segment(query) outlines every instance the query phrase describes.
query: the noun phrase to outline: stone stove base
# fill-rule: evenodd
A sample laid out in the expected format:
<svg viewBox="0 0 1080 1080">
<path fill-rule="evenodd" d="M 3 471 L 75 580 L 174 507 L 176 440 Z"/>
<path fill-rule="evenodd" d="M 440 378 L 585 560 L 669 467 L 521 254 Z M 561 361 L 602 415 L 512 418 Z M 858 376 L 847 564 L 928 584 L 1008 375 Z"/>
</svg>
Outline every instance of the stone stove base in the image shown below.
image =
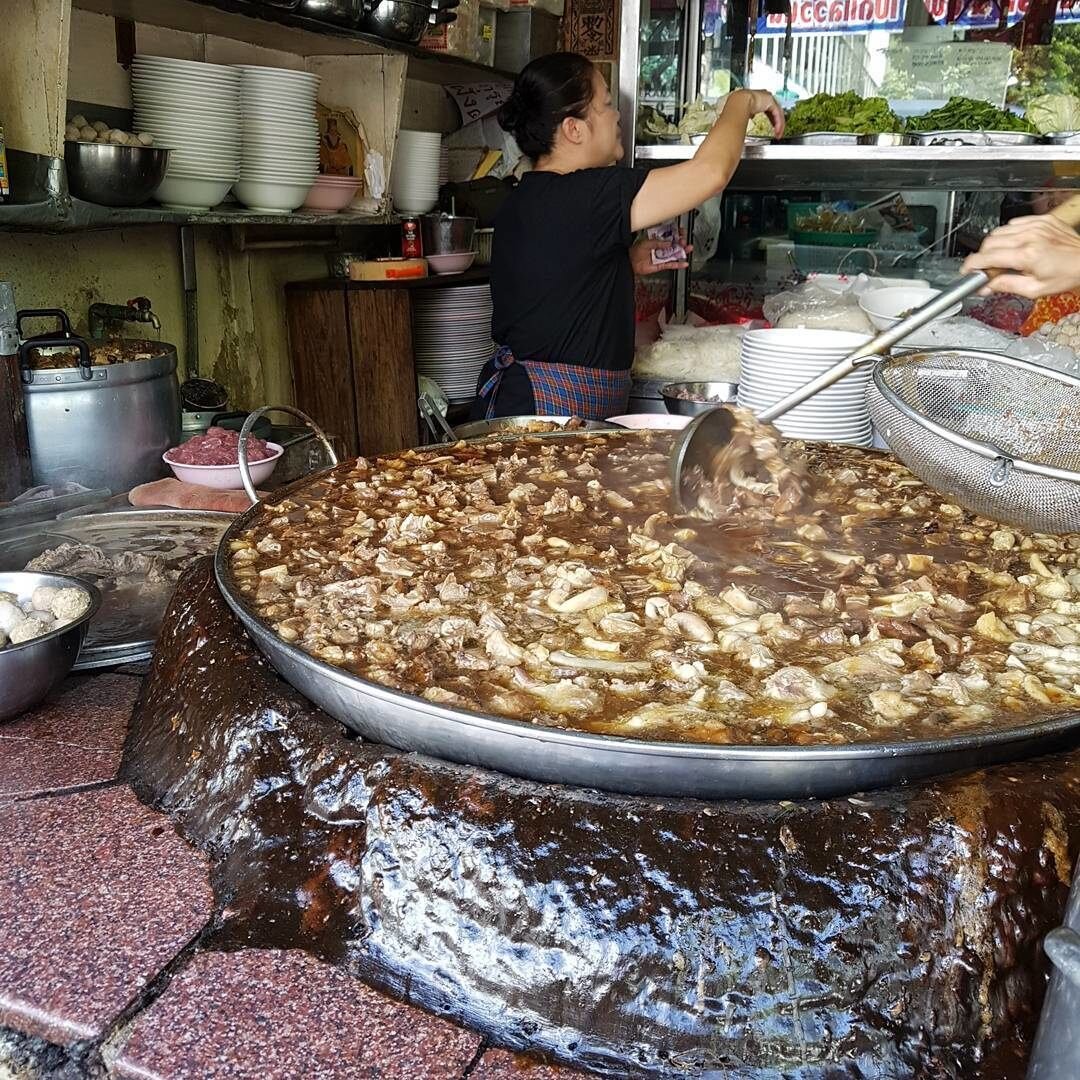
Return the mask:
<svg viewBox="0 0 1080 1080">
<path fill-rule="evenodd" d="M 259 657 L 219 596 L 207 560 L 189 573 L 178 590 L 128 737 L 122 773 L 143 799 L 174 816 L 185 835 L 213 859 L 215 891 L 226 900 L 221 932 L 227 946 L 307 950 L 370 984 L 483 1032 L 495 1045 L 547 1053 L 566 1063 L 611 1075 L 787 1078 L 1020 1077 L 1046 979 L 1040 937 L 1060 920 L 1080 833 L 1080 752 L 848 799 L 791 803 L 714 803 L 625 797 L 521 781 L 361 743 L 281 681 Z"/>
</svg>

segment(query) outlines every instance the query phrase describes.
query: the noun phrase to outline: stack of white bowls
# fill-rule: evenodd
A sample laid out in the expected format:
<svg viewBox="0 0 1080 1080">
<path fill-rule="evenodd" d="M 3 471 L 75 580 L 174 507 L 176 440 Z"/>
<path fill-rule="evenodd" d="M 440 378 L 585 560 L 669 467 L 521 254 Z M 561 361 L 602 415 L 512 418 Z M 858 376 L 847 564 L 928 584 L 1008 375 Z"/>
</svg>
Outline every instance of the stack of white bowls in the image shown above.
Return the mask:
<svg viewBox="0 0 1080 1080">
<path fill-rule="evenodd" d="M 391 189 L 394 206 L 399 211 L 413 214 L 429 212 L 435 205 L 438 197 L 441 147 L 441 134 L 437 132 L 416 131 L 403 129 L 399 131 L 391 171 Z"/>
<path fill-rule="evenodd" d="M 743 337 L 738 404 L 757 414 L 815 378 L 869 339 L 867 335 L 840 331 L 803 329 L 770 329 L 750 331 Z M 869 447 L 873 441 L 873 431 L 865 396 L 872 369 L 868 366 L 854 372 L 775 421 L 775 425 L 785 437 L 813 441 L 827 441 Z"/>
<path fill-rule="evenodd" d="M 233 189 L 237 199 L 250 209 L 263 213 L 282 214 L 294 211 L 304 203 L 317 175 L 319 164 L 319 131 L 315 108 L 320 76 L 291 70 L 238 64 L 236 69 L 241 76 L 240 97 L 242 132 L 242 156 L 239 181 Z"/>
<path fill-rule="evenodd" d="M 132 92 L 135 130 L 153 133 L 155 145 L 171 149 L 166 177 L 153 195 L 167 207 L 195 211 L 210 209 L 224 199 L 240 174 L 240 73 L 232 67 L 139 54 L 132 60 Z"/>
</svg>

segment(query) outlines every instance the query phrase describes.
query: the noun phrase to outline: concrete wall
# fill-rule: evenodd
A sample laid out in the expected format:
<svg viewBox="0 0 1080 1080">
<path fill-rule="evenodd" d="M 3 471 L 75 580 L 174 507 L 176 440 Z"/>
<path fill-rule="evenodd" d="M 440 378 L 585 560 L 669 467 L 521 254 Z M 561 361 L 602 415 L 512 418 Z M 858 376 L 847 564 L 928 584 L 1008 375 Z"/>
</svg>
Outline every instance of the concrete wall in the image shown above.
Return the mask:
<svg viewBox="0 0 1080 1080">
<path fill-rule="evenodd" d="M 292 404 L 293 400 L 282 287 L 287 281 L 325 277 L 327 272 L 323 249 L 238 251 L 225 228 L 196 228 L 201 374 L 223 382 L 237 408 L 253 408 L 266 403 Z M 0 233 L 0 279 L 14 280 L 18 307 L 63 307 L 81 332 L 87 332 L 87 308 L 94 301 L 121 303 L 140 295 L 149 296 L 162 323 L 161 339 L 175 344 L 182 358 L 186 352 L 183 294 L 177 228 L 147 227 L 127 230 L 64 235 Z M 143 336 L 144 328 L 131 328 L 132 335 Z"/>
</svg>

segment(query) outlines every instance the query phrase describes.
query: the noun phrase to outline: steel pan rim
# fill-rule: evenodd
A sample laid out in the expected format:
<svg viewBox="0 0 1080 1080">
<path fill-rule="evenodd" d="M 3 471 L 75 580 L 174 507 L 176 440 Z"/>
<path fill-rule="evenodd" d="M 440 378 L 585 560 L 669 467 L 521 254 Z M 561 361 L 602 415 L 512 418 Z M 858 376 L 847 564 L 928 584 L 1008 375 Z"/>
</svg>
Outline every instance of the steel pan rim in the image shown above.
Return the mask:
<svg viewBox="0 0 1080 1080">
<path fill-rule="evenodd" d="M 315 675 L 379 703 L 411 709 L 436 720 L 501 736 L 552 744 L 591 753 L 726 762 L 805 764 L 939 756 L 950 759 L 969 752 L 1063 734 L 1080 726 L 1080 711 L 1067 712 L 1054 718 L 988 732 L 906 742 L 885 742 L 816 746 L 687 743 L 656 740 L 649 741 L 569 729 L 556 728 L 430 702 L 421 697 L 395 690 L 330 664 L 281 639 L 249 606 L 228 579 L 227 553 L 230 542 L 251 524 L 261 506 L 261 502 L 238 516 L 222 536 L 214 561 L 216 583 L 227 603 L 262 652 L 261 638 L 270 639 L 272 646 Z M 305 486 L 315 478 L 308 476 L 274 496 Z"/>
</svg>

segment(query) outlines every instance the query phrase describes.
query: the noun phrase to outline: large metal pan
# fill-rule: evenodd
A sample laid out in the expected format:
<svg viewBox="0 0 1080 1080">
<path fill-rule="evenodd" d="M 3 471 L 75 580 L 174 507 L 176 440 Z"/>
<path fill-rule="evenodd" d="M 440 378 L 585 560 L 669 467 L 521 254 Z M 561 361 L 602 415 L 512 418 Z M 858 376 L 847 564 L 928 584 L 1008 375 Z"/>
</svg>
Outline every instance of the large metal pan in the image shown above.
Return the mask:
<svg viewBox="0 0 1080 1080">
<path fill-rule="evenodd" d="M 498 437 L 544 436 L 573 435 L 587 431 L 620 430 L 617 425 L 605 421 L 581 420 L 574 428 L 566 428 L 572 418 L 568 416 L 521 415 L 497 418 L 489 420 L 473 421 L 458 425 L 453 430 L 457 439 L 464 440 Z M 553 424 L 564 430 L 533 432 L 528 431 L 529 425 L 534 423 Z"/>
<path fill-rule="evenodd" d="M 267 660 L 286 681 L 332 716 L 368 740 L 464 764 L 488 768 L 528 779 L 590 787 L 621 793 L 687 797 L 772 799 L 837 796 L 1054 752 L 1080 744 L 1080 713 L 985 734 L 925 741 L 834 746 L 733 746 L 645 741 L 547 727 L 438 705 L 382 686 L 321 661 L 282 640 L 254 614 L 228 579 L 228 544 L 252 524 L 258 506 L 236 519 L 220 541 L 214 569 L 223 597 Z M 297 491 L 314 478 L 309 478 L 285 490 Z"/>
</svg>

